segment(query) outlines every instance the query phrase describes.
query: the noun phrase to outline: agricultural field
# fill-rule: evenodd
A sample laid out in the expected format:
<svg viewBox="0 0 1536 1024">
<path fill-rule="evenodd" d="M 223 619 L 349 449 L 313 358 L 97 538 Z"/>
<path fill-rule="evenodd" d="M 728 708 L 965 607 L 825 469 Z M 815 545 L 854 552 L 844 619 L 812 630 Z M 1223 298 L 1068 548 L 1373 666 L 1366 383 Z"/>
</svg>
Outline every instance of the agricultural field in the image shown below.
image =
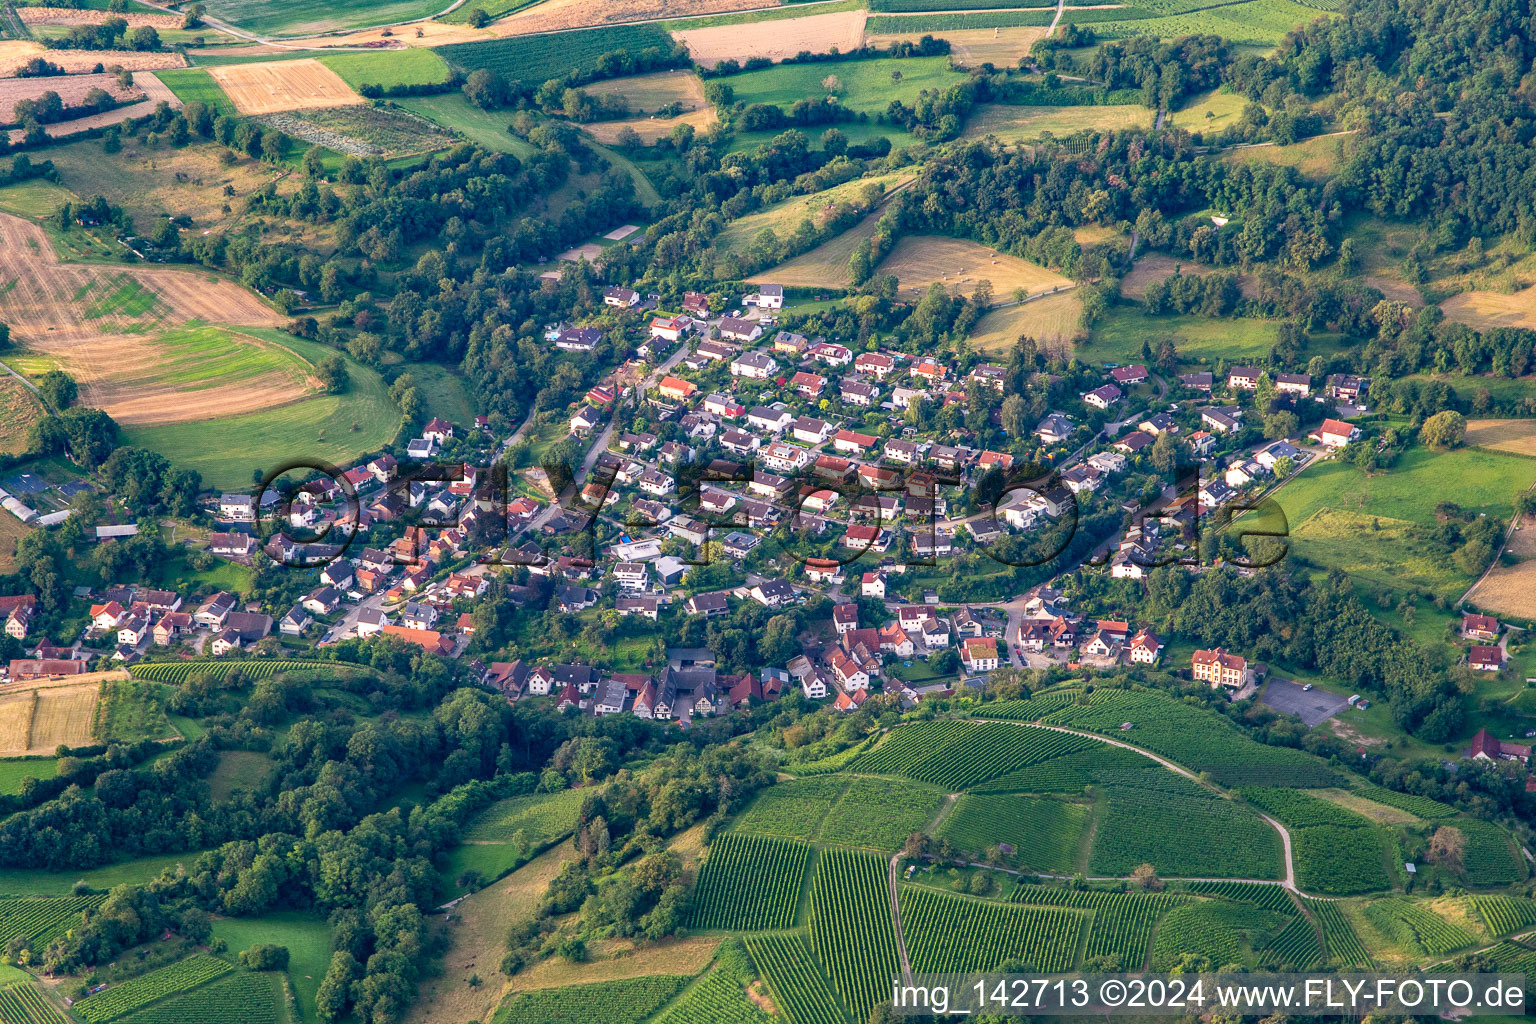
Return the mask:
<svg viewBox="0 0 1536 1024">
<path fill-rule="evenodd" d="M 100 906 L 106 900 L 103 894 L 79 896 L 63 896 L 51 898 L 12 898 L 0 899 L 0 943 L 22 938 L 40 951 L 55 937 L 78 925 L 83 912 Z"/>
<path fill-rule="evenodd" d="M 72 685 L 42 685 L 0 697 L 0 756 L 11 757 L 45 756 L 54 753 L 60 744 L 75 746 L 91 744 L 95 736 L 96 712 L 100 682 L 90 682 Z"/>
<path fill-rule="evenodd" d="M 1399 950 L 1407 950 L 1416 955 L 1440 956 L 1471 945 L 1476 941 L 1474 935 L 1434 913 L 1424 905 L 1399 898 L 1373 900 L 1363 906 L 1364 919 Z"/>
<path fill-rule="evenodd" d="M 273 409 L 203 421 L 124 429 L 125 442 L 160 451 L 176 465 L 201 472 L 205 486 L 217 489 L 248 486 L 255 468 L 271 467 L 279 459 L 312 458 L 343 465 L 362 452 L 376 450 L 394 439 L 401 416 L 378 373 L 348 358 L 349 387 L 345 394 L 316 396 Z M 248 329 L 244 332 L 292 349 L 305 359 L 316 360 L 336 350 L 271 331 Z"/>
<path fill-rule="evenodd" d="M 1519 455 L 1536 456 L 1536 423 L 1527 419 L 1472 419 L 1467 422 L 1465 443 L 1469 446 Z"/>
<path fill-rule="evenodd" d="M 1068 971 L 1073 966 L 1088 916 L 1077 910 L 1063 907 L 1044 907 L 983 901 L 941 893 L 925 887 L 908 885 L 901 890 L 901 919 L 914 973 L 958 973 L 996 970 L 1009 961 L 1021 961 L 1034 970 L 1051 973 Z"/>
<path fill-rule="evenodd" d="M 41 43 L 29 40 L 0 40 L 0 78 L 13 78 L 20 67 L 37 57 L 42 57 L 63 68 L 66 74 L 93 73 L 97 65 L 114 64 L 134 72 L 186 67 L 187 63 L 185 56 L 173 50 L 157 52 L 139 52 L 123 50 L 101 50 L 45 49 Z"/>
<path fill-rule="evenodd" d="M 741 833 L 731 833 L 716 837 L 699 877 L 692 922 L 695 929 L 761 930 L 786 928 L 793 924 L 812 848 L 796 841 Z"/>
<path fill-rule="evenodd" d="M 966 121 L 963 137 L 970 139 L 993 137 L 1004 143 L 1036 141 L 1048 135 L 1058 138 L 1087 130 L 1101 132 L 1148 128 L 1154 114 L 1140 105 L 1066 106 L 1042 106 L 987 103 L 977 105 Z"/>
<path fill-rule="evenodd" d="M 279 945 L 289 949 L 290 957 L 286 974 L 296 993 L 301 1011 L 308 1020 L 315 1014 L 316 994 L 330 961 L 331 929 L 326 921 L 301 911 L 277 911 L 252 918 L 220 918 L 213 923 L 214 936 L 225 940 L 230 949 L 225 958 L 237 961 L 239 952 L 261 943 Z"/>
<path fill-rule="evenodd" d="M 499 801 L 477 815 L 469 822 L 464 831 L 464 840 L 483 842 L 510 842 L 521 832 L 534 846 L 541 846 L 574 831 L 582 803 L 594 793 L 584 788 L 549 794 L 514 797 Z"/>
<path fill-rule="evenodd" d="M 484 111 L 468 103 L 461 92 L 441 95 L 405 98 L 391 101 L 394 105 L 427 118 L 451 133 L 458 139 L 468 140 L 494 152 L 509 152 L 523 158 L 535 151 L 531 144 L 511 134 L 508 129 L 511 118 L 506 112 Z"/>
<path fill-rule="evenodd" d="M 895 275 L 899 282 L 898 295 L 909 300 L 921 297 L 931 284 L 939 282 L 952 292 L 970 295 L 981 281 L 990 281 L 994 296 L 1001 300 L 1022 288 L 1028 296 L 1057 291 L 1072 285 L 1070 279 L 1031 262 L 1001 253 L 976 243 L 960 239 L 910 235 L 902 237 L 875 272 Z"/>
<path fill-rule="evenodd" d="M 626 129 L 633 130 L 647 146 L 671 133 L 678 125 L 691 125 L 696 132 L 704 132 L 717 121 L 715 109 L 705 101 L 702 82 L 692 71 L 679 70 L 609 80 L 593 84 L 591 91 L 601 95 L 618 95 L 625 99 L 634 116 L 620 119 L 599 121 L 584 125 L 583 130 L 601 144 L 617 145 Z M 675 106 L 680 112 L 668 117 L 657 116 L 658 111 Z"/>
<path fill-rule="evenodd" d="M 134 678 L 178 685 L 195 676 L 207 674 L 222 674 L 234 667 L 229 662 L 211 661 L 181 661 L 143 664 L 134 665 L 129 672 Z M 267 678 L 283 672 L 307 669 L 345 670 L 346 666 L 328 662 L 268 659 L 240 663 L 237 667 L 245 679 L 252 681 Z"/>
<path fill-rule="evenodd" d="M 848 780 L 839 774 L 813 778 L 790 780 L 762 790 L 747 808 L 736 816 L 733 828 L 740 832 L 751 832 L 807 840 L 814 839 L 820 831 L 821 823 L 848 785 Z"/>
<path fill-rule="evenodd" d="M 155 76 L 184 103 L 201 102 L 211 108 L 217 115 L 230 116 L 239 112 L 206 68 L 189 68 L 159 71 Z"/>
<path fill-rule="evenodd" d="M 1216 797 L 1186 796 L 1125 788 L 1110 789 L 1107 810 L 1095 833 L 1088 867 L 1095 876 L 1126 876 L 1141 863 L 1150 863 L 1163 876 L 1278 878 L 1284 873 L 1279 833 L 1251 812 Z"/>
<path fill-rule="evenodd" d="M 774 1003 L 793 1024 L 846 1024 L 846 1018 L 826 980 L 798 935 L 770 934 L 746 938 L 745 945 L 752 959 L 765 981 Z"/>
<path fill-rule="evenodd" d="M 386 87 L 406 85 L 429 85 L 446 81 L 451 73 L 447 62 L 432 49 L 414 48 L 402 51 L 366 53 L 339 53 L 320 56 L 317 61 L 354 89 L 360 89 L 366 85 L 374 85 Z"/>
<path fill-rule="evenodd" d="M 167 717 L 165 707 L 168 688 L 163 684 L 146 680 L 131 679 L 107 682 L 96 713 L 95 730 L 97 737 L 105 741 L 130 742 L 174 736 L 175 732 Z"/>
<path fill-rule="evenodd" d="M 858 48 L 863 44 L 866 14 L 860 10 L 808 15 L 775 21 L 770 29 L 752 22 L 683 29 L 673 31 L 673 37 L 688 49 L 695 62 L 704 67 L 711 67 L 725 60 L 744 62 L 753 58 L 764 58 L 779 61 L 805 51 L 824 53 L 835 47 L 844 52 Z"/>
<path fill-rule="evenodd" d="M 1460 292 L 1440 303 L 1440 308 L 1447 318 L 1482 331 L 1498 328 L 1536 328 L 1536 285 L 1506 293 L 1502 292 L 1471 290 Z"/>
<path fill-rule="evenodd" d="M 1087 813 L 1082 805 L 1058 800 L 969 794 L 962 797 L 942 823 L 939 835 L 980 858 L 999 846 L 1008 847 L 1001 851 L 1006 862 L 1015 867 L 1040 871 L 1072 874 L 1078 868 L 1078 852 Z"/>
<path fill-rule="evenodd" d="M 810 946 L 827 972 L 834 988 L 856 1020 L 866 1020 L 872 1007 L 885 998 L 891 978 L 899 969 L 895 937 L 892 929 L 885 859 L 880 856 L 832 848 L 820 853 L 810 900 Z"/>
<path fill-rule="evenodd" d="M 969 342 L 976 350 L 992 357 L 1005 356 L 1022 337 L 1035 339 L 1045 352 L 1066 357 L 1072 353 L 1074 340 L 1085 334 L 1081 324 L 1083 309 L 1081 299 L 1072 291 L 1063 291 L 1023 303 L 995 308 L 981 318 L 969 336 Z"/>
<path fill-rule="evenodd" d="M 744 252 L 764 229 L 770 229 L 781 239 L 791 236 L 807 218 L 818 229 L 826 223 L 826 215 L 836 206 L 858 200 L 869 186 L 874 185 L 886 193 L 911 179 L 911 174 L 855 179 L 809 195 L 794 196 L 730 221 L 714 240 L 715 247 Z"/>
<path fill-rule="evenodd" d="M 1148 35 L 1168 39 L 1186 35 L 1207 33 L 1219 35 L 1236 44 L 1264 47 L 1276 45 L 1291 29 L 1312 21 L 1324 13 L 1289 0 L 1244 0 L 1222 7 L 1159 17 L 1128 18 L 1116 11 L 1077 11 L 1066 20 L 1070 23 L 1081 24 L 1091 22 L 1099 38 L 1118 38 L 1130 35 Z M 1133 8 L 1136 14 L 1150 13 Z"/>
<path fill-rule="evenodd" d="M 1336 900 L 1303 900 L 1304 906 L 1317 918 L 1324 936 L 1325 954 L 1329 962 L 1337 966 L 1369 965 L 1372 961 L 1365 947 Z"/>
<path fill-rule="evenodd" d="M 213 67 L 208 71 L 241 115 L 257 115 L 304 109 L 328 108 L 364 102 L 340 75 L 315 59 L 308 58 L 287 61 Z"/>
<path fill-rule="evenodd" d="M 206 6 L 209 14 L 256 33 L 281 36 L 337 32 L 428 17 L 439 12 L 446 5 L 434 0 L 337 0 L 320 8 L 295 0 L 208 0 Z"/>
<path fill-rule="evenodd" d="M 854 763 L 854 770 L 867 773 L 899 774 L 955 792 L 1025 765 L 1053 757 L 1067 749 L 1080 748 L 1091 742 L 1049 731 L 998 723 L 969 724 L 949 721 L 913 724 L 891 732 L 883 742 Z"/>
<path fill-rule="evenodd" d="M 897 850 L 912 833 L 923 830 L 943 803 L 943 791 L 920 783 L 895 780 L 857 777 L 851 780 L 846 791 L 823 820 L 818 837 L 822 842 L 887 851 Z"/>
<path fill-rule="evenodd" d="M 1536 619 L 1536 565 L 1536 519 L 1530 516 L 1521 516 L 1518 527 L 1509 537 L 1505 550 L 1507 556 L 1517 559 L 1514 565 L 1506 565 L 1502 559 L 1494 564 L 1490 572 L 1477 583 L 1467 599 L 1469 605 L 1482 611 L 1525 619 Z"/>
<path fill-rule="evenodd" d="M 19 380 L 11 376 L 0 376 L 0 454 L 21 454 L 27 450 L 28 436 L 33 425 L 45 416 L 45 412 L 38 398 Z"/>
<path fill-rule="evenodd" d="M 213 956 L 197 955 L 190 958 L 110 987 L 75 1004 L 71 1010 L 88 1024 L 104 1024 L 174 994 L 193 989 L 233 970 L 228 963 Z"/>
<path fill-rule="evenodd" d="M 635 25 L 567 32 L 554 36 L 514 37 L 442 46 L 436 52 L 451 65 L 467 73 L 480 68 L 498 71 L 510 80 L 535 86 L 576 69 L 592 69 L 600 57 L 619 48 L 637 52 L 649 48 L 663 48 L 670 45 L 670 38 L 663 29 L 653 25 Z"/>
<path fill-rule="evenodd" d="M 1130 272 L 1120 280 L 1120 297 L 1140 302 L 1144 300 L 1148 287 L 1158 284 L 1177 274 L 1185 276 L 1204 276 L 1219 270 L 1231 273 L 1236 272 L 1234 268 L 1221 268 L 1178 259 L 1160 253 L 1148 252 L 1139 256 Z M 1240 277 L 1240 287 L 1244 281 Z"/>
<path fill-rule="evenodd" d="M 1491 822 L 1472 818 L 1458 818 L 1443 824 L 1453 825 L 1465 835 L 1467 843 L 1464 859 L 1465 875 L 1470 884 L 1478 886 L 1498 886 L 1524 880 L 1528 875 L 1526 864 L 1517 853 L 1510 837 L 1501 827 Z"/>
<path fill-rule="evenodd" d="M 67 1024 L 67 1019 L 48 1001 L 38 991 L 29 980 L 0 986 L 0 1018 L 12 1024 Z"/>
<path fill-rule="evenodd" d="M 848 261 L 860 243 L 873 236 L 882 211 L 876 209 L 857 224 L 806 253 L 794 257 L 762 273 L 746 279 L 748 283 L 778 282 L 788 287 L 802 287 L 847 288 L 853 284 Z"/>
<path fill-rule="evenodd" d="M 1223 159 L 1237 163 L 1258 163 L 1294 167 L 1303 177 L 1318 181 L 1325 179 L 1348 159 L 1351 136 L 1328 134 L 1285 146 L 1269 144 L 1235 147 L 1225 153 Z M 1372 276 L 1366 282 L 1383 291 L 1388 298 L 1409 301 L 1415 306 L 1423 304 L 1415 289 L 1400 280 L 1381 276 Z M 1216 126 L 1222 123 L 1221 119 L 1213 118 L 1211 123 Z M 1191 108 L 1187 107 L 1182 113 L 1187 114 Z"/>
<path fill-rule="evenodd" d="M 274 766 L 274 762 L 270 755 L 259 751 L 227 750 L 220 752 L 218 765 L 208 779 L 210 795 L 215 801 L 228 799 L 236 789 L 259 790 L 264 786 Z"/>
<path fill-rule="evenodd" d="M 123 1024 L 179 1024 L 191 1020 L 213 1024 L 282 1024 L 283 1017 L 279 1007 L 280 995 L 274 983 L 275 979 L 269 974 L 240 971 L 192 990 L 181 992 L 117 1019 Z"/>
<path fill-rule="evenodd" d="M 640 1024 L 672 999 L 688 981 L 687 977 L 660 975 L 610 982 L 600 982 L 555 989 L 544 989 L 516 994 L 498 1008 L 492 1020 L 494 1024 L 585 1024 L 592 1021 L 602 1021 L 614 1024 Z"/>
<path fill-rule="evenodd" d="M 26 778 L 34 778 L 44 780 L 56 777 L 58 769 L 58 762 L 56 758 L 20 758 L 0 760 L 0 793 L 19 793 Z"/>
<path fill-rule="evenodd" d="M 1262 359 L 1271 351 L 1278 336 L 1278 326 L 1276 322 L 1243 318 L 1210 318 L 1193 315 L 1149 316 L 1135 306 L 1113 307 L 1095 323 L 1088 341 L 1077 346 L 1079 358 L 1100 362 L 1109 361 L 1128 363 L 1142 360 L 1142 345 L 1150 343 L 1154 351 L 1163 338 L 1172 338 L 1182 363 L 1206 367 L 1224 358 L 1230 361 L 1247 358 Z"/>
<path fill-rule="evenodd" d="M 1137 970 L 1144 964 L 1155 924 L 1167 910 L 1185 901 L 1186 897 L 1170 894 L 1151 894 L 1047 887 L 1022 882 L 1010 893 L 1009 900 L 1018 903 L 1073 907 L 1091 911 L 1086 957 L 1117 957 L 1122 970 Z"/>
<path fill-rule="evenodd" d="M 1217 900 L 1201 900 L 1176 907 L 1169 911 L 1159 926 L 1153 941 L 1150 963 L 1153 970 L 1169 970 L 1183 956 L 1190 953 L 1208 957 L 1214 970 L 1222 970 L 1231 965 L 1247 965 L 1257 961 L 1256 952 L 1265 946 L 1269 938 L 1281 932 L 1288 922 L 1284 915 L 1255 905 Z"/>
<path fill-rule="evenodd" d="M 1536 925 L 1536 901 L 1499 895 L 1470 896 L 1473 906 L 1491 935 L 1502 936 Z"/>
<path fill-rule="evenodd" d="M 689 989 L 656 1019 L 656 1024 L 765 1024 L 773 1019 L 749 999 L 742 979 L 721 967 L 711 971 Z"/>
<path fill-rule="evenodd" d="M 974 68 L 989 62 L 996 67 L 1014 66 L 1029 53 L 1033 44 L 1045 35 L 1046 28 L 1035 26 L 1019 26 L 944 30 L 943 37 L 951 45 L 950 56 L 958 66 Z M 895 19 L 883 19 L 884 24 L 891 29 L 878 34 L 866 33 L 865 44 L 882 49 L 901 42 L 918 43 L 927 32 L 900 32 L 901 22 Z M 991 7 L 990 0 L 983 0 Z"/>
<path fill-rule="evenodd" d="M 914 57 L 831 63 L 785 64 L 731 76 L 725 80 L 731 85 L 736 101 L 748 104 L 774 104 L 788 109 L 797 101 L 808 97 L 835 96 L 841 104 L 851 110 L 872 115 L 883 112 L 893 99 L 912 105 L 924 89 L 944 89 L 965 79 L 951 68 L 946 57 Z M 760 26 L 744 26 L 759 35 L 776 36 L 782 26 L 793 23 L 779 22 L 771 33 L 764 33 Z M 817 18 L 839 18 L 845 15 L 818 15 Z"/>
</svg>

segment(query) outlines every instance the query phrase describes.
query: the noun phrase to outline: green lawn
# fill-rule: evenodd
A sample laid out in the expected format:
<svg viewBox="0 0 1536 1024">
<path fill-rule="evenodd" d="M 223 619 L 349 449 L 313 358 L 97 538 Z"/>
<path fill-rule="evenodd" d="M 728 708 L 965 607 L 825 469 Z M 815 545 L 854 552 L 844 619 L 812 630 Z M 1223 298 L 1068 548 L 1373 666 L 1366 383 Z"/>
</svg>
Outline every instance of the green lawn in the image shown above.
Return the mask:
<svg viewBox="0 0 1536 1024">
<path fill-rule="evenodd" d="M 829 63 L 784 64 L 731 77 L 727 80 L 737 101 L 749 104 L 773 104 L 788 110 L 797 100 L 834 95 L 847 108 L 872 115 L 884 112 L 893 99 L 911 105 L 925 88 L 942 90 L 966 80 L 966 76 L 949 68 L 949 57 L 898 58 Z M 892 74 L 900 71 L 900 82 L 893 82 Z M 826 82 L 829 76 L 837 80 L 830 88 Z"/>
<path fill-rule="evenodd" d="M 124 428 L 124 443 L 158 450 L 177 465 L 201 472 L 205 486 L 219 490 L 251 485 L 254 471 L 271 469 L 281 462 L 312 458 L 342 466 L 361 453 L 381 448 L 393 440 L 400 426 L 400 415 L 378 373 L 348 358 L 350 381 L 347 393 L 337 396 L 318 396 L 262 412 L 200 422 Z M 337 351 L 326 346 L 304 341 L 271 329 L 245 328 L 243 332 L 285 346 L 313 362 Z"/>
<path fill-rule="evenodd" d="M 217 767 L 208 779 L 211 796 L 216 800 L 226 800 L 235 789 L 257 790 L 264 784 L 274 765 L 273 757 L 260 751 L 227 750 L 220 753 Z"/>
<path fill-rule="evenodd" d="M 203 102 L 218 115 L 234 116 L 238 113 L 232 102 L 219 85 L 206 70 L 199 68 L 183 68 L 156 72 L 156 76 L 184 103 L 195 101 Z"/>
<path fill-rule="evenodd" d="M 434 51 L 422 47 L 402 50 L 367 53 L 341 53 L 322 56 L 318 59 L 355 89 L 365 85 L 425 85 L 443 82 L 449 77 L 450 71 L 446 62 Z"/>
<path fill-rule="evenodd" d="M 431 363 L 411 363 L 403 367 L 404 372 L 411 374 L 417 382 L 417 388 L 424 401 L 425 415 L 440 417 L 454 423 L 462 434 L 471 430 L 477 409 L 474 399 L 462 377 L 443 366 Z"/>
<path fill-rule="evenodd" d="M 267 943 L 287 947 L 290 955 L 287 973 L 297 993 L 302 1014 L 306 1021 L 317 1020 L 316 993 L 328 967 L 331 953 L 331 936 L 329 924 L 315 911 L 281 911 L 256 918 L 220 918 L 214 922 L 213 935 L 228 942 L 227 960 L 238 963 L 238 953 L 257 944 Z"/>
<path fill-rule="evenodd" d="M 469 104 L 460 91 L 441 95 L 405 98 L 392 101 L 404 109 L 417 113 L 485 148 L 499 152 L 509 152 L 524 158 L 536 151 L 534 146 L 507 131 L 512 115 L 505 111 L 500 112 L 486 111 Z"/>
<path fill-rule="evenodd" d="M 293 35 L 357 29 L 428 17 L 450 6 L 446 0 L 336 0 L 320 5 L 300 0 L 206 0 L 208 13 L 244 28 L 263 34 Z"/>
<path fill-rule="evenodd" d="M 69 894 L 76 881 L 83 881 L 94 889 L 105 890 L 121 884 L 142 884 L 158 876 L 164 869 L 183 864 L 189 869 L 201 851 L 149 856 L 92 869 L 66 872 L 50 872 L 41 870 L 12 868 L 0 869 L 0 893 L 16 896 L 47 896 Z"/>
<path fill-rule="evenodd" d="M 29 776 L 40 780 L 52 778 L 57 775 L 57 760 L 52 758 L 19 758 L 0 760 L 0 793 L 13 794 L 20 792 L 22 781 Z"/>
<path fill-rule="evenodd" d="M 1094 326 L 1089 342 L 1078 347 L 1078 356 L 1086 361 L 1130 363 L 1142 359 L 1142 343 L 1149 342 L 1155 351 L 1161 338 L 1172 337 L 1182 362 L 1213 362 L 1220 357 L 1231 360 L 1268 355 L 1278 336 L 1279 322 L 1241 318 L 1215 318 L 1192 315 L 1148 316 L 1137 306 L 1117 306 L 1111 308 Z"/>
<path fill-rule="evenodd" d="M 41 179 L 35 179 L 0 188 L 0 211 L 31 219 L 39 219 L 50 215 L 66 202 L 76 201 L 79 197 L 67 188 Z"/>
</svg>

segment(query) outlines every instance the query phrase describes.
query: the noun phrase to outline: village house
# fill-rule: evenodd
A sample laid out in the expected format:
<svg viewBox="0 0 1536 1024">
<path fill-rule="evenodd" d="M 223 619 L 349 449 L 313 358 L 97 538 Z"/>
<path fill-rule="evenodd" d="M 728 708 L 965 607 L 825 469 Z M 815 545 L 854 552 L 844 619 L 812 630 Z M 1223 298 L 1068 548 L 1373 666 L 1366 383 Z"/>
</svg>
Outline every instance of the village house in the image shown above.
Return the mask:
<svg viewBox="0 0 1536 1024">
<path fill-rule="evenodd" d="M 1311 387 L 1311 377 L 1307 374 L 1278 373 L 1275 378 L 1276 388 L 1279 393 L 1292 394 L 1302 397 L 1309 396 Z"/>
<path fill-rule="evenodd" d="M 1464 639 L 1484 641 L 1497 639 L 1500 631 L 1500 624 L 1497 617 L 1473 613 L 1464 613 L 1461 628 L 1461 634 Z"/>
<path fill-rule="evenodd" d="M 720 336 L 725 339 L 745 344 L 757 341 L 762 336 L 762 329 L 756 321 L 739 318 L 726 317 L 721 320 L 719 327 Z"/>
<path fill-rule="evenodd" d="M 1163 648 L 1163 644 L 1157 635 L 1148 630 L 1143 628 L 1136 633 L 1130 640 L 1127 646 L 1130 662 L 1138 664 L 1155 665 L 1159 659 Z"/>
<path fill-rule="evenodd" d="M 1502 760 L 1515 761 L 1523 764 L 1529 762 L 1531 751 L 1530 745 L 1502 741 L 1492 736 L 1485 729 L 1481 729 L 1474 735 L 1471 745 L 1466 754 L 1468 758 L 1484 760 Z"/>
<path fill-rule="evenodd" d="M 1468 656 L 1468 665 L 1473 671 L 1496 672 L 1503 668 L 1504 660 L 1504 653 L 1501 647 L 1493 645 L 1473 645 L 1470 649 Z"/>
<path fill-rule="evenodd" d="M 1192 657 L 1192 675 L 1195 680 L 1209 683 L 1213 689 L 1222 687 L 1235 691 L 1240 690 L 1252 680 L 1246 660 L 1239 656 L 1229 654 L 1219 647 L 1211 650 L 1196 650 Z"/>
<path fill-rule="evenodd" d="M 1229 369 L 1227 384 L 1228 389 L 1253 390 L 1257 388 L 1260 371 L 1248 366 L 1234 366 Z"/>
<path fill-rule="evenodd" d="M 1308 434 L 1308 437 L 1317 441 L 1330 449 L 1340 448 L 1358 439 L 1362 433 L 1359 428 L 1341 420 L 1328 418 L 1316 429 Z"/>
<path fill-rule="evenodd" d="M 1035 430 L 1035 434 L 1045 444 L 1057 444 L 1067 439 L 1073 433 L 1075 426 L 1070 418 L 1061 412 L 1052 412 L 1040 421 Z"/>
<path fill-rule="evenodd" d="M 622 309 L 632 308 L 640 303 L 639 293 L 631 289 L 617 286 L 610 286 L 605 289 L 603 295 L 605 305 Z"/>
<path fill-rule="evenodd" d="M 1101 410 L 1107 410 L 1122 398 L 1123 392 L 1113 384 L 1106 384 L 1087 393 L 1083 396 L 1084 403 Z"/>
<path fill-rule="evenodd" d="M 781 285 L 769 283 L 760 285 L 756 297 L 755 305 L 760 309 L 777 309 L 783 307 L 783 289 Z"/>
<path fill-rule="evenodd" d="M 1129 366 L 1113 368 L 1110 372 L 1110 377 L 1114 383 L 1122 387 L 1127 387 L 1144 382 L 1148 377 L 1147 367 L 1143 364 L 1134 364 Z"/>
<path fill-rule="evenodd" d="M 762 352 L 749 352 L 738 357 L 731 362 L 729 369 L 732 376 L 745 377 L 755 379 L 765 379 L 772 376 L 778 371 L 779 365 L 771 356 Z"/>
<path fill-rule="evenodd" d="M 997 641 L 991 638 L 966 638 L 961 645 L 962 660 L 967 670 L 973 673 L 989 672 L 998 668 L 1000 664 Z"/>
</svg>

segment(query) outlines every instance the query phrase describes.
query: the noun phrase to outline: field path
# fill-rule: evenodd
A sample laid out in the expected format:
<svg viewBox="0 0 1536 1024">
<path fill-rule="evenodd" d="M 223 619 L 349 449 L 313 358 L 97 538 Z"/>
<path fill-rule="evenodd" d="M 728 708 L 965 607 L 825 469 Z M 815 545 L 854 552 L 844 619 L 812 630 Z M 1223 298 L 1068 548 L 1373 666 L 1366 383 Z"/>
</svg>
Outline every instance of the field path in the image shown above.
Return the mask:
<svg viewBox="0 0 1536 1024">
<path fill-rule="evenodd" d="M 1052 21 L 1046 31 L 1044 39 L 1052 36 L 1063 15 L 1065 8 L 1065 0 L 1058 0 L 1055 14 Z"/>
<path fill-rule="evenodd" d="M 892 921 L 900 960 L 904 985 L 912 985 L 912 971 L 900 917 L 898 894 L 898 867 L 903 854 L 899 852 L 891 857 L 888 866 L 888 882 Z"/>
</svg>

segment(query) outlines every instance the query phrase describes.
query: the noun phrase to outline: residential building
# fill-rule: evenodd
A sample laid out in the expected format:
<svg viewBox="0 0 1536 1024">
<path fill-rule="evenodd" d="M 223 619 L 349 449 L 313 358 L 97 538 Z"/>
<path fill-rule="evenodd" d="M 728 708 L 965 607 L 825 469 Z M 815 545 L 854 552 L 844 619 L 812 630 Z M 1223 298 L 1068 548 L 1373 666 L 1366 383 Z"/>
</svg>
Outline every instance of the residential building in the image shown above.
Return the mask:
<svg viewBox="0 0 1536 1024">
<path fill-rule="evenodd" d="M 1192 657 L 1192 675 L 1195 680 L 1209 683 L 1212 688 L 1224 687 L 1236 691 L 1245 686 L 1251 679 L 1246 659 L 1226 652 L 1220 647 L 1209 650 L 1196 650 Z"/>
</svg>

